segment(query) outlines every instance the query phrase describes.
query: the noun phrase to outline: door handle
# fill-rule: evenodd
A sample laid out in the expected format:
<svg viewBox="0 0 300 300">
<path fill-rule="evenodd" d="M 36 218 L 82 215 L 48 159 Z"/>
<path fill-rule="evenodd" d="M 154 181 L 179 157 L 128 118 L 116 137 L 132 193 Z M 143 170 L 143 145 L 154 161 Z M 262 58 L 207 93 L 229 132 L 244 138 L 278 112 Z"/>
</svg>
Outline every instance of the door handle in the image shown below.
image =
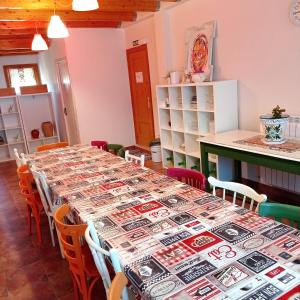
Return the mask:
<svg viewBox="0 0 300 300">
<path fill-rule="evenodd" d="M 148 109 L 152 108 L 151 107 L 150 101 L 150 97 L 148 95 L 147 97 L 147 101 Z"/>
<path fill-rule="evenodd" d="M 64 111 L 65 116 L 67 116 L 67 110 L 65 106 Z"/>
</svg>

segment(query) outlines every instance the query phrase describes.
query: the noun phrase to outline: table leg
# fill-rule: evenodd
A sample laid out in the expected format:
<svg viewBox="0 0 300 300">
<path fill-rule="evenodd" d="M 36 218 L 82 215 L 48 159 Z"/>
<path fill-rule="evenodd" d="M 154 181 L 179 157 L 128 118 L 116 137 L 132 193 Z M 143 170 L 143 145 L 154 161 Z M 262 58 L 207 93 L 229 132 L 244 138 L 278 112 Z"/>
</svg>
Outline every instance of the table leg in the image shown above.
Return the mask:
<svg viewBox="0 0 300 300">
<path fill-rule="evenodd" d="M 207 179 L 209 176 L 209 168 L 208 153 L 205 148 L 206 148 L 205 145 L 204 145 L 200 143 L 201 153 L 201 168 L 202 172 L 205 176 Z M 206 188 L 207 192 L 209 190 L 209 186 L 207 181 Z"/>
<path fill-rule="evenodd" d="M 241 162 L 240 160 L 234 160 L 234 180 L 237 182 L 241 182 L 242 178 Z"/>
</svg>

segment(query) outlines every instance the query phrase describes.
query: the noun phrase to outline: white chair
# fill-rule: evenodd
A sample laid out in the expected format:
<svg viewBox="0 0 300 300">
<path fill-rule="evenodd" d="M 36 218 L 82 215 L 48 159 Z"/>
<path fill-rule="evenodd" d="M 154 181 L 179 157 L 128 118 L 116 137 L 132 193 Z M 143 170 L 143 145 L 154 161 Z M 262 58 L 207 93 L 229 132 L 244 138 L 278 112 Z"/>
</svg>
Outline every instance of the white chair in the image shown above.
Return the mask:
<svg viewBox="0 0 300 300">
<path fill-rule="evenodd" d="M 88 226 L 85 232 L 85 239 L 88 244 L 92 254 L 98 271 L 103 281 L 104 286 L 106 291 L 107 299 L 109 299 L 109 290 L 112 284 L 108 270 L 105 261 L 105 257 L 109 257 L 112 263 L 115 273 L 122 272 L 122 270 L 119 259 L 118 253 L 116 249 L 111 249 L 108 251 L 104 249 L 100 246 L 100 242 L 96 230 L 92 221 L 87 221 Z M 128 292 L 127 288 L 124 288 L 122 294 L 122 300 L 129 300 Z"/>
<path fill-rule="evenodd" d="M 22 165 L 24 165 L 28 162 L 27 161 L 25 157 L 25 154 L 23 153 L 19 154 L 17 149 L 15 148 L 13 149 L 16 162 L 18 168 L 19 167 Z"/>
<path fill-rule="evenodd" d="M 213 189 L 213 194 L 215 197 L 216 193 L 216 187 L 219 188 L 223 189 L 223 195 L 222 197 L 224 201 L 226 198 L 226 190 L 234 192 L 233 197 L 233 202 L 234 206 L 236 204 L 236 200 L 237 194 L 239 194 L 243 196 L 243 201 L 241 207 L 244 208 L 245 206 L 246 200 L 248 197 L 251 201 L 250 206 L 250 211 L 251 209 L 252 211 L 254 202 L 256 202 L 257 206 L 256 211 L 258 210 L 259 204 L 266 201 L 267 200 L 267 196 L 263 194 L 259 194 L 254 190 L 246 185 L 234 182 L 229 182 L 221 181 L 211 176 L 208 178 L 208 182 L 212 185 Z"/>
<path fill-rule="evenodd" d="M 140 157 L 133 155 L 129 153 L 129 150 L 126 150 L 125 153 L 125 160 L 128 162 L 132 162 L 136 164 L 138 164 L 142 167 L 144 167 L 145 159 L 145 155 L 141 155 Z"/>
<path fill-rule="evenodd" d="M 56 229 L 56 228 L 54 220 L 54 214 L 57 208 L 53 204 L 51 200 L 51 197 L 48 185 L 46 181 L 46 177 L 44 173 L 36 171 L 35 168 L 32 168 L 31 171 L 33 175 L 38 191 L 40 195 L 41 201 L 44 208 L 44 210 L 48 218 L 49 226 L 51 237 L 53 247 L 55 247 L 55 242 L 54 233 L 55 229 L 57 233 L 58 236 L 60 234 L 59 233 Z M 64 259 L 64 257 L 62 247 L 60 243 L 60 239 L 58 238 L 61 254 Z"/>
</svg>

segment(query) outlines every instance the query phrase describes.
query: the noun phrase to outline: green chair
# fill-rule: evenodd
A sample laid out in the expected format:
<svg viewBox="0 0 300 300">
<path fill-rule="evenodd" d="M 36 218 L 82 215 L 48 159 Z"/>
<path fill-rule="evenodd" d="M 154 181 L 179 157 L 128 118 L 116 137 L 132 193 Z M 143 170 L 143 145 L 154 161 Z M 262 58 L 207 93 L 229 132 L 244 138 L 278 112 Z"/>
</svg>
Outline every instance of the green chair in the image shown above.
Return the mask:
<svg viewBox="0 0 300 300">
<path fill-rule="evenodd" d="M 108 144 L 108 151 L 116 155 L 118 155 L 119 149 L 120 151 L 123 147 L 123 145 L 119 144 Z"/>
<path fill-rule="evenodd" d="M 289 205 L 276 203 L 264 202 L 259 205 L 259 209 L 258 212 L 260 216 L 265 217 L 274 217 L 275 220 L 279 222 L 283 219 L 287 220 L 290 222 L 290 226 L 300 229 L 300 207 L 296 206 Z"/>
</svg>

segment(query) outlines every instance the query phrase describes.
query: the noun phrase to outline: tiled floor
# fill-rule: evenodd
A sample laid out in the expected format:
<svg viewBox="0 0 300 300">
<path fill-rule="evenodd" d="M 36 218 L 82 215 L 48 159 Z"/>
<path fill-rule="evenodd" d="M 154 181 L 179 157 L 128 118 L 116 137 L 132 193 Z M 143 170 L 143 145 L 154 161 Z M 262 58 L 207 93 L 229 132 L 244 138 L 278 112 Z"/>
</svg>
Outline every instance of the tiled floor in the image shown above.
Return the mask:
<svg viewBox="0 0 300 300">
<path fill-rule="evenodd" d="M 68 268 L 68 264 L 65 260 L 61 259 L 58 247 L 52 248 L 48 224 L 46 217 L 42 217 L 42 224 L 43 244 L 40 248 L 37 244 L 35 230 L 32 236 L 28 236 L 27 232 L 26 213 L 26 205 L 19 191 L 15 162 L 0 164 L 0 299 L 19 300 L 39 300 L 73 299 L 73 287 Z M 100 282 L 99 285 L 95 290 L 95 299 L 105 299 L 103 289 Z M 161 164 L 155 164 L 148 160 L 145 165 L 163 173 Z"/>
</svg>

